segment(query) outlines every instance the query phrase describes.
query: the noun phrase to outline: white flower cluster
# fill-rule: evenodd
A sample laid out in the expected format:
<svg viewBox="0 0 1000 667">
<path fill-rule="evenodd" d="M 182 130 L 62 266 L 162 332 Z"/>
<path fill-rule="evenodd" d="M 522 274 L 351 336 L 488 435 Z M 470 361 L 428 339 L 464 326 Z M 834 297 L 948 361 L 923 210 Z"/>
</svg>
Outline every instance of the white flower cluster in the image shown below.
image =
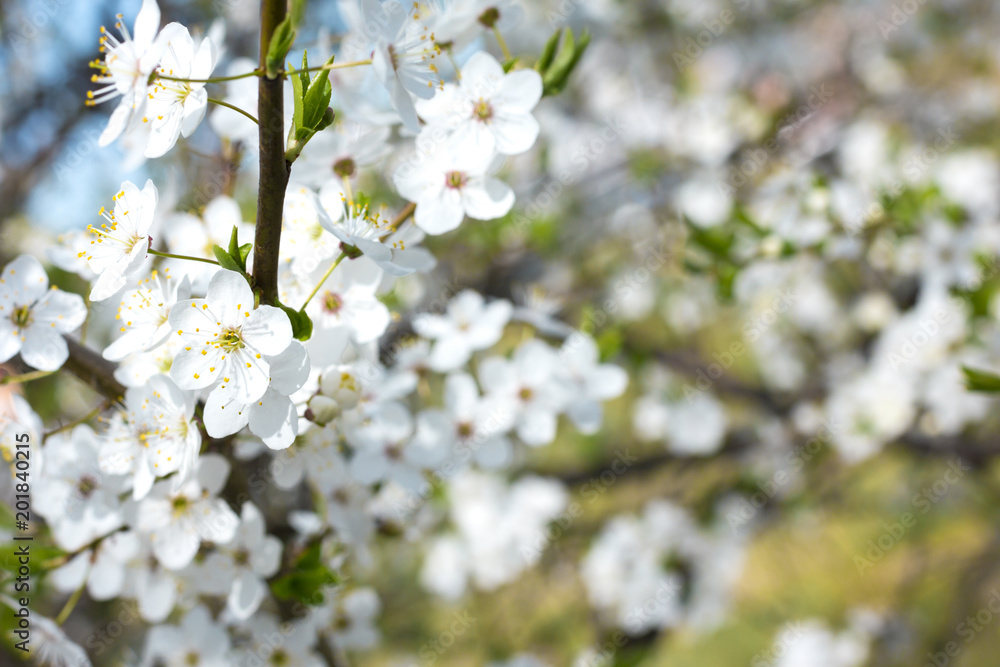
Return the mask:
<svg viewBox="0 0 1000 667">
<path fill-rule="evenodd" d="M 697 628 L 713 627 L 722 621 L 731 591 L 742 570 L 743 548 L 741 539 L 723 525 L 712 531 L 700 528 L 684 509 L 667 501 L 652 501 L 641 517 L 621 516 L 613 518 L 605 527 L 584 558 L 581 568 L 591 603 L 613 623 L 632 636 L 642 635 L 650 631 L 687 625 Z"/>
<path fill-rule="evenodd" d="M 336 103 L 348 116 L 316 134 L 294 164 L 284 198 L 276 299 L 263 296 L 255 279 L 254 228 L 245 222 L 236 199 L 220 194 L 197 213 L 169 210 L 152 179 L 140 187 L 126 180 L 86 235 L 68 234 L 49 258 L 91 284 L 89 300 L 51 287 L 40 262 L 25 254 L 7 265 L 0 279 L 0 363 L 16 356 L 41 373 L 57 371 L 71 355 L 67 339 L 85 324 L 113 375 L 102 382 L 123 387 L 91 416 L 46 438 L 33 473 L 32 500 L 64 555 L 50 577 L 58 591 L 85 589 L 92 600 L 132 599 L 142 619 L 156 625 L 147 636 L 145 663 L 250 665 L 273 633 L 286 635 L 276 598 L 309 564 L 319 575 L 308 615 L 270 658 L 270 665 L 318 665 L 319 641 L 350 651 L 376 645 L 379 599 L 370 588 L 337 586 L 335 573 L 370 564 L 373 537 L 389 525 L 417 535 L 429 529 L 427 501 L 440 485 L 450 486 L 459 536 L 436 543 L 431 552 L 459 552 L 469 571 L 446 573 L 462 580 L 442 583 L 441 560 L 431 555 L 425 581 L 452 597 L 464 591 L 466 577 L 489 589 L 510 581 L 535 560 L 518 555 L 566 504 L 566 490 L 557 482 L 527 477 L 507 486 L 497 475 L 525 458 L 525 448 L 552 444 L 562 415 L 588 435 L 602 426 L 602 404 L 624 393 L 628 379 L 622 368 L 601 362 L 598 344 L 583 332 L 516 325 L 510 301 L 463 288 L 438 312 L 419 312 L 419 301 L 394 298 L 398 279 L 433 270 L 436 257 L 420 245 L 425 236 L 452 232 L 468 219 L 491 221 L 511 212 L 515 191 L 496 175 L 503 157 L 530 151 L 541 130 L 532 112 L 543 95 L 542 75 L 532 69 L 506 67 L 483 50 L 445 59 L 436 30 L 468 45 L 513 4 L 421 6 L 363 0 L 357 8 L 362 24 L 344 38 L 343 49 L 370 55 L 371 80 L 346 77 L 336 83 Z M 130 32 L 120 16 L 115 36 L 103 30 L 91 103 L 118 100 L 100 145 L 122 138 L 151 158 L 163 156 L 197 129 L 209 102 L 206 86 L 224 49 L 220 30 L 195 39 L 184 25 L 162 27 L 156 0 L 144 0 Z M 252 64 L 228 84 L 227 104 L 256 112 L 256 72 Z M 373 186 L 383 166 L 403 202 L 398 216 L 359 193 L 359 185 Z M 251 143 L 255 138 L 229 108 L 227 120 L 211 123 L 223 138 Z M 41 436 L 40 418 L 18 397 L 8 423 Z M 273 493 L 308 488 L 311 509 L 269 506 Z M 389 114 L 349 113 L 369 100 L 372 81 L 388 94 Z M 257 489 L 242 468 L 263 454 L 273 489 Z M 413 326 L 407 340 L 386 341 L 393 320 Z M 275 524 L 296 535 L 283 542 L 273 535 Z M 87 307 L 117 297 L 117 309 Z"/>
</svg>

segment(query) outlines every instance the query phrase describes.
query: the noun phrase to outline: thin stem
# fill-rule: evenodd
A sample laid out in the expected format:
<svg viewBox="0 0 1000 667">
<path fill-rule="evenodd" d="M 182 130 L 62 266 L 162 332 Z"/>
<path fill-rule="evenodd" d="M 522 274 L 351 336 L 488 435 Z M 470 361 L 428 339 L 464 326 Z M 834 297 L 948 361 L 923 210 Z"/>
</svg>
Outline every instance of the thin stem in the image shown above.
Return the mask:
<svg viewBox="0 0 1000 667">
<path fill-rule="evenodd" d="M 149 249 L 148 253 L 156 256 L 175 259 L 201 262 L 216 265 L 220 264 L 215 260 L 184 255 L 173 254 Z"/>
<path fill-rule="evenodd" d="M 155 77 L 166 80 L 190 83 L 217 83 L 247 78 L 254 76 L 260 76 L 263 71 L 258 69 L 243 74 L 220 77 L 216 77 L 204 79 L 198 79 L 175 77 L 157 73 Z"/>
<path fill-rule="evenodd" d="M 511 54 L 505 40 L 497 27 L 494 25 L 492 29 L 495 37 L 499 45 L 506 61 L 511 59 Z"/>
<path fill-rule="evenodd" d="M 272 79 L 262 75 L 258 80 L 259 156 L 259 172 L 257 210 L 255 228 L 253 280 L 261 304 L 274 305 L 278 300 L 278 270 L 284 198 L 291 166 L 286 157 L 283 92 L 283 76 Z M 287 0 L 261 0 L 260 71 L 266 71 L 267 54 L 273 34 L 285 17 L 287 10 Z"/>
<path fill-rule="evenodd" d="M 333 63 L 326 65 L 311 67 L 299 70 L 295 72 L 313 72 L 317 71 L 342 69 L 373 64 L 371 59 L 367 59 L 365 60 L 353 61 L 342 63 Z M 283 71 L 279 71 L 279 74 L 285 75 L 287 73 Z"/>
<path fill-rule="evenodd" d="M 390 226 L 394 230 L 398 230 L 399 226 L 411 216 L 414 214 L 416 207 L 416 203 L 411 202 L 406 206 L 392 222 Z"/>
<path fill-rule="evenodd" d="M 85 576 L 83 581 L 70 597 L 58 615 L 55 619 L 55 623 L 60 626 L 62 625 L 72 612 L 82 595 L 87 583 L 87 576 Z M 89 566 L 87 574 L 89 575 Z"/>
<path fill-rule="evenodd" d="M 391 223 L 389 227 L 389 231 L 379 239 L 381 242 L 399 229 L 402 224 L 414 214 L 416 208 L 416 204 L 411 202 L 403 209 Z"/>
<path fill-rule="evenodd" d="M 307 305 L 318 292 L 326 281 L 341 262 L 347 256 L 345 252 L 342 252 L 325 273 L 318 283 L 307 298 L 299 310 L 304 311 Z"/>
<path fill-rule="evenodd" d="M 63 432 L 83 423 L 87 422 L 99 415 L 110 407 L 110 402 L 104 402 L 82 417 L 78 419 L 69 422 L 53 430 L 48 432 L 43 435 L 43 443 L 51 436 Z"/>
<path fill-rule="evenodd" d="M 23 383 L 38 379 L 51 375 L 56 371 L 34 371 L 19 375 L 8 375 L 0 378 L 0 385 Z"/>
<path fill-rule="evenodd" d="M 207 98 L 207 102 L 231 109 L 241 114 L 255 123 L 259 125 L 258 120 L 252 115 L 246 111 L 236 106 L 219 99 L 213 98 Z"/>
</svg>

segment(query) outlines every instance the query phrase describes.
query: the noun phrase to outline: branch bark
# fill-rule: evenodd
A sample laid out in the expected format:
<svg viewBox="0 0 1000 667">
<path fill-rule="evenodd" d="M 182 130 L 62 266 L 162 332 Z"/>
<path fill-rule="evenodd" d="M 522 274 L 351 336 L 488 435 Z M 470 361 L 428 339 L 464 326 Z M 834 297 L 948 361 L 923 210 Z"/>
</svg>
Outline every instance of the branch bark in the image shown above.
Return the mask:
<svg viewBox="0 0 1000 667">
<path fill-rule="evenodd" d="M 259 184 L 253 267 L 253 278 L 263 304 L 274 305 L 278 298 L 278 263 L 282 218 L 283 201 L 291 167 L 284 157 L 283 77 L 269 79 L 266 74 L 259 77 L 258 119 L 259 123 Z M 260 67 L 265 68 L 268 48 L 274 31 L 284 18 L 287 10 L 286 0 L 261 0 Z"/>
<path fill-rule="evenodd" d="M 114 403 L 123 400 L 126 390 L 125 386 L 116 380 L 114 376 L 116 365 L 105 359 L 97 352 L 68 337 L 65 337 L 69 350 L 69 356 L 62 369 L 69 372 Z"/>
</svg>

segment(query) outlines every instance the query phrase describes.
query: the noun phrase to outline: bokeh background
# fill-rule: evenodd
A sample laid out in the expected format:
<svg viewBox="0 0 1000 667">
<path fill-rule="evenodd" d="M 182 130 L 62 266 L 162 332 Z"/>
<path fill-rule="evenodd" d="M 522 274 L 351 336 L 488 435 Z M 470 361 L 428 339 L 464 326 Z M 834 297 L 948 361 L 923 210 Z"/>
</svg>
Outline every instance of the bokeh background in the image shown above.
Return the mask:
<svg viewBox="0 0 1000 667">
<path fill-rule="evenodd" d="M 512 214 L 489 225 L 471 224 L 427 243 L 440 262 L 433 276 L 408 279 L 389 298 L 402 309 L 417 308 L 443 285 L 468 286 L 544 310 L 595 335 L 603 358 L 625 367 L 631 378 L 627 394 L 606 406 L 603 429 L 591 437 L 562 428 L 554 445 L 528 451 L 511 477 L 533 474 L 557 480 L 566 493 L 564 509 L 543 533 L 536 563 L 495 587 L 467 583 L 464 595 L 449 601 L 426 590 L 426 540 L 404 532 L 379 538 L 371 570 L 358 576 L 382 598 L 379 648 L 354 657 L 354 664 L 529 665 L 925 665 L 993 666 L 999 653 L 1000 567 L 1000 451 L 995 399 L 966 389 L 960 367 L 1000 369 L 997 254 L 1000 250 L 1000 164 L 997 159 L 1000 94 L 1000 5 L 984 0 L 807 1 L 803 0 L 555 0 L 524 3 L 525 20 L 506 37 L 515 53 L 537 53 L 556 28 L 589 29 L 594 38 L 567 91 L 535 111 L 544 129 L 537 148 L 503 166 L 519 197 Z M 41 257 L 61 232 L 84 229 L 122 180 L 156 179 L 163 200 L 176 210 L 196 210 L 221 191 L 237 197 L 250 221 L 255 203 L 255 157 L 218 141 L 209 122 L 165 159 L 147 164 L 126 146 L 96 147 L 109 109 L 83 107 L 100 25 L 137 12 L 139 1 L 6 0 L 0 8 L 0 266 L 22 251 Z M 160 1 L 164 18 L 207 31 L 215 20 L 225 21 L 228 60 L 256 54 L 258 5 L 254 0 Z M 681 621 L 621 635 L 620 600 L 657 600 L 656 579 L 640 569 L 652 553 L 688 587 L 676 595 L 695 608 Z M 22 388 L 45 420 L 87 412 L 90 398 L 74 381 L 54 376 Z M 681 566 L 659 539 L 672 529 L 659 501 L 683 508 L 708 541 L 703 562 Z M 312 0 L 301 44 L 320 52 L 335 50 L 343 24 L 335 2 Z M 116 603 L 87 604 L 66 627 L 83 646 L 123 612 Z M 139 622 L 106 647 L 96 664 L 131 664 L 141 645 Z M 80 292 L 75 277 L 52 269 L 53 281 Z M 55 614 L 64 598 L 52 594 L 38 608 Z M 448 500 L 440 500 L 437 520 L 447 523 Z M 476 494 L 450 499 L 456 508 Z"/>
</svg>

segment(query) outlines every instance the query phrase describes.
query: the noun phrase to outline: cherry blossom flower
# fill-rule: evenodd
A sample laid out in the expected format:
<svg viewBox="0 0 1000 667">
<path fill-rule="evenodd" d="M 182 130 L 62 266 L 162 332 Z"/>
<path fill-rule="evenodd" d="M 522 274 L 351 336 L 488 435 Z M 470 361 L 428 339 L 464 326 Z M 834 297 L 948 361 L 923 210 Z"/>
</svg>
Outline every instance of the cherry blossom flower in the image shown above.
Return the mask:
<svg viewBox="0 0 1000 667">
<path fill-rule="evenodd" d="M 516 70 L 505 74 L 502 66 L 489 54 L 481 51 L 473 55 L 462 69 L 462 78 L 455 84 L 446 84 L 443 89 L 431 99 L 418 101 L 416 107 L 419 114 L 430 126 L 449 130 L 453 141 L 470 153 L 491 155 L 495 152 L 510 155 L 526 152 L 534 144 L 539 132 L 539 125 L 530 113 L 542 96 L 542 80 L 538 73 L 530 69 Z"/>
<path fill-rule="evenodd" d="M 485 393 L 490 399 L 502 402 L 513 416 L 517 435 L 525 444 L 536 446 L 551 443 L 556 434 L 557 416 L 566 406 L 569 394 L 557 379 L 559 359 L 555 351 L 543 342 L 532 338 L 518 348 L 511 360 L 495 357 L 484 359 L 479 368 L 479 379 Z"/>
<path fill-rule="evenodd" d="M 186 275 L 179 280 L 172 278 L 167 271 L 163 275 L 155 271 L 150 276 L 140 281 L 138 289 L 127 292 L 122 300 L 115 318 L 120 325 L 119 329 L 122 335 L 104 350 L 103 355 L 107 360 L 120 361 L 130 354 L 151 349 L 158 346 L 167 338 L 171 331 L 168 319 L 171 308 L 180 300 L 187 300 L 190 296 L 190 283 Z"/>
<path fill-rule="evenodd" d="M 208 98 L 204 83 L 196 80 L 209 78 L 216 63 L 218 50 L 209 37 L 202 38 L 196 51 L 191 34 L 183 27 L 172 35 L 159 66 L 143 121 L 150 124 L 151 130 L 145 153 L 146 157 L 153 158 L 160 157 L 172 148 L 180 136 L 188 137 L 195 131 L 206 114 Z M 173 79 L 191 79 L 195 81 L 177 81 Z"/>
<path fill-rule="evenodd" d="M 0 276 L 0 364 L 19 353 L 26 364 L 43 371 L 58 370 L 68 358 L 68 348 L 62 334 L 73 332 L 82 325 L 88 314 L 81 296 L 49 288 L 48 278 L 40 263 L 31 256 L 21 255 L 6 266 Z"/>
<path fill-rule="evenodd" d="M 90 297 L 92 301 L 102 301 L 114 295 L 126 284 L 126 276 L 137 272 L 146 257 L 150 244 L 149 233 L 158 199 L 157 188 L 150 179 L 141 191 L 129 181 L 123 182 L 120 190 L 113 198 L 115 203 L 112 212 L 107 212 L 103 206 L 99 212 L 107 221 L 98 229 L 91 225 L 87 229 L 95 236 L 87 250 L 80 253 L 81 258 L 85 256 L 91 268 L 98 276 L 93 285 Z"/>
<path fill-rule="evenodd" d="M 207 432 L 213 437 L 220 438 L 237 432 L 247 425 L 270 449 L 282 449 L 292 444 L 298 432 L 298 416 L 295 406 L 289 396 L 300 389 L 308 378 L 310 367 L 309 359 L 304 346 L 294 339 L 282 353 L 263 358 L 268 364 L 270 385 L 258 400 L 248 403 L 241 402 L 232 393 L 211 389 L 205 407 L 205 424 Z M 225 377 L 220 382 L 225 383 Z"/>
<path fill-rule="evenodd" d="M 278 308 L 264 305 L 254 308 L 254 295 L 246 281 L 240 274 L 230 271 L 220 271 L 211 280 L 206 298 L 179 302 L 171 311 L 169 319 L 171 325 L 185 345 L 175 358 L 170 370 L 170 377 L 183 389 L 194 390 L 212 387 L 209 398 L 210 405 L 221 407 L 231 401 L 242 404 L 258 401 L 268 388 L 270 366 L 264 355 L 273 356 L 281 353 L 291 344 L 292 332 L 288 316 Z"/>
<path fill-rule="evenodd" d="M 411 94 L 424 99 L 434 96 L 435 88 L 443 85 L 436 62 L 440 52 L 427 21 L 428 8 L 414 3 L 408 10 L 396 0 L 389 0 L 381 3 L 377 0 L 362 0 L 362 12 L 365 25 L 378 27 L 380 32 L 375 39 L 372 63 L 375 74 L 389 92 L 393 106 L 399 113 L 405 126 L 413 132 L 419 131 L 419 123 Z"/>
<path fill-rule="evenodd" d="M 428 234 L 437 235 L 456 229 L 461 223 L 465 215 L 480 220 L 492 220 L 507 214 L 513 206 L 514 194 L 509 186 L 487 173 L 493 159 L 493 153 L 471 149 L 453 140 L 435 141 L 426 133 L 418 137 L 415 155 L 399 167 L 393 175 L 393 181 L 400 195 L 417 204 L 414 219 L 417 225 Z"/>
<path fill-rule="evenodd" d="M 498 300 L 487 304 L 481 295 L 471 290 L 464 290 L 449 302 L 445 315 L 423 314 L 415 319 L 413 325 L 416 332 L 422 336 L 436 341 L 429 360 L 432 369 L 441 372 L 457 369 L 468 361 L 474 351 L 487 349 L 499 341 L 512 313 L 512 305 L 507 300 Z"/>
<path fill-rule="evenodd" d="M 140 532 L 148 535 L 152 545 L 152 550 L 158 561 L 167 569 L 179 570 L 191 563 L 202 541 L 224 544 L 232 540 L 239 524 L 237 516 L 222 499 L 214 497 L 222 488 L 229 473 L 230 465 L 222 456 L 207 454 L 199 459 L 196 475 L 176 489 L 167 481 L 158 482 L 138 506 L 137 527 Z"/>
<path fill-rule="evenodd" d="M 169 24 L 161 31 L 157 32 L 160 21 L 160 10 L 155 0 L 144 0 L 135 20 L 133 34 L 129 33 L 119 13 L 116 25 L 121 35 L 120 40 L 101 27 L 101 50 L 106 54 L 103 61 L 95 61 L 90 64 L 102 73 L 92 76 L 92 82 L 106 84 L 103 88 L 88 93 L 88 105 L 93 105 L 118 97 L 122 97 L 99 139 L 99 144 L 104 147 L 117 139 L 143 111 L 147 102 L 149 79 L 164 52 L 168 43 L 183 27 L 176 23 Z"/>
<path fill-rule="evenodd" d="M 113 475 L 132 474 L 132 498 L 141 499 L 148 493 L 155 479 L 175 472 L 179 474 L 173 482 L 175 487 L 190 476 L 194 468 L 201 440 L 200 432 L 193 422 L 194 406 L 194 394 L 182 392 L 166 375 L 155 375 L 144 385 L 127 389 L 125 400 L 126 412 L 117 414 L 112 418 L 106 435 L 106 442 L 100 454 L 100 467 L 103 472 Z"/>
<path fill-rule="evenodd" d="M 227 611 L 238 620 L 246 620 L 257 610 L 267 594 L 265 579 L 276 573 L 281 563 L 282 543 L 276 538 L 266 534 L 265 520 L 259 509 L 253 503 L 247 502 L 242 506 L 240 522 L 233 540 L 208 556 L 202 567 L 206 577 L 221 582 L 225 587 L 223 594 L 227 595 Z"/>
</svg>

